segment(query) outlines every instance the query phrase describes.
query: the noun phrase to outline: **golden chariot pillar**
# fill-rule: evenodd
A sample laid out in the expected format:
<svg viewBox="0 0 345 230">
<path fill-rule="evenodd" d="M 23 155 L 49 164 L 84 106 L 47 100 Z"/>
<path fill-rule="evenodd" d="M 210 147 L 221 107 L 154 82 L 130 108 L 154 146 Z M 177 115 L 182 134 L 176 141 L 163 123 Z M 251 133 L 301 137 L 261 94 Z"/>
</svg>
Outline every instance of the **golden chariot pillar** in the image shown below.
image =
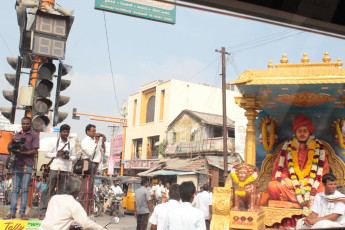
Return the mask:
<svg viewBox="0 0 345 230">
<path fill-rule="evenodd" d="M 250 95 L 245 95 L 241 97 L 236 97 L 235 100 L 236 104 L 240 106 L 241 108 L 245 109 L 245 115 L 248 121 L 247 126 L 246 132 L 245 149 L 245 160 L 244 158 L 245 163 L 252 164 L 250 165 L 256 166 L 256 130 L 255 121 L 258 116 L 258 112 L 255 110 L 258 110 L 265 106 L 267 102 L 268 98 L 267 96 L 259 96 L 255 94 L 248 94 Z"/>
</svg>

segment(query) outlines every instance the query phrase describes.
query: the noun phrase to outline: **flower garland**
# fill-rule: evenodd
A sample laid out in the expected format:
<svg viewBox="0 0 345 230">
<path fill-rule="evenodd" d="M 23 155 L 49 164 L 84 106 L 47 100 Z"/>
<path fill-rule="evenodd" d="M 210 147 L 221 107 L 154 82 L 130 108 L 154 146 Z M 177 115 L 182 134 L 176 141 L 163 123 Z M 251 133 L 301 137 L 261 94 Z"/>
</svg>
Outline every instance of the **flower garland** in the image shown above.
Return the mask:
<svg viewBox="0 0 345 230">
<path fill-rule="evenodd" d="M 298 163 L 298 150 L 299 148 L 298 141 L 295 137 L 284 145 L 282 149 L 277 171 L 274 177 L 283 184 L 285 182 L 281 176 L 284 166 L 285 158 L 284 153 L 288 152 L 287 153 L 287 157 L 290 177 L 293 182 L 295 189 L 296 197 L 299 203 L 303 208 L 303 215 L 308 215 L 308 205 L 312 203 L 316 194 L 317 189 L 318 189 L 323 172 L 323 168 L 326 154 L 323 146 L 314 136 L 310 136 L 307 142 L 308 150 L 308 159 L 307 164 L 305 169 L 301 173 Z M 309 180 L 304 178 L 309 176 Z"/>
<path fill-rule="evenodd" d="M 343 139 L 343 135 L 340 129 L 340 126 L 338 122 L 336 125 L 336 132 L 338 137 L 338 141 L 341 148 L 344 149 L 345 149 L 345 145 Z M 343 155 L 345 155 L 345 152 L 342 152 Z"/>
<path fill-rule="evenodd" d="M 274 143 L 275 133 L 275 129 L 274 122 L 271 122 L 270 127 L 270 142 L 268 147 L 267 142 L 267 126 L 266 122 L 263 122 L 262 129 L 263 147 L 264 145 L 265 150 L 269 152 L 270 151 L 272 150 Z"/>
<path fill-rule="evenodd" d="M 239 181 L 238 176 L 237 178 L 236 170 L 238 167 L 238 165 L 237 165 L 232 168 L 231 173 L 232 178 L 234 181 L 234 183 L 238 184 L 238 186 L 243 188 L 246 185 L 256 180 L 259 172 L 257 168 L 252 166 L 254 170 L 253 174 L 247 178 L 244 182 Z M 235 190 L 235 194 L 241 196 L 245 196 L 246 194 L 246 192 L 245 191 Z"/>
</svg>

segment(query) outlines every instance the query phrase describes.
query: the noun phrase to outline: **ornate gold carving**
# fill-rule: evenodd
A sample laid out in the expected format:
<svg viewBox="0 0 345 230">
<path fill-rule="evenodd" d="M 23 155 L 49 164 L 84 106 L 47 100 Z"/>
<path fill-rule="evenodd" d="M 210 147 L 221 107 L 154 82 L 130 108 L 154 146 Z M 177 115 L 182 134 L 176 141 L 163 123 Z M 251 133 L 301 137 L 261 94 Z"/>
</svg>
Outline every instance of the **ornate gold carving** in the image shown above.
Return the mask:
<svg viewBox="0 0 345 230">
<path fill-rule="evenodd" d="M 302 63 L 309 63 L 309 59 L 310 60 L 307 56 L 307 55 L 306 51 L 303 55 L 303 58 L 301 60 Z"/>
<path fill-rule="evenodd" d="M 328 63 L 331 59 L 328 54 L 328 52 L 325 52 L 325 55 L 323 59 L 322 60 L 326 63 Z"/>
<path fill-rule="evenodd" d="M 279 61 L 283 64 L 287 64 L 288 62 L 288 58 L 287 60 L 285 52 L 282 56 L 282 59 Z"/>
<path fill-rule="evenodd" d="M 342 63 L 340 58 L 338 58 L 337 61 L 337 67 L 340 68 L 342 67 L 343 63 Z"/>
<path fill-rule="evenodd" d="M 245 112 L 245 116 L 246 116 L 248 120 L 246 132 L 245 151 L 245 163 L 247 163 L 255 166 L 256 164 L 256 137 L 255 120 L 258 115 L 257 111 L 256 110 L 263 108 L 268 102 L 268 96 L 259 96 L 255 94 L 248 94 L 241 97 L 235 97 L 235 103 L 239 105 L 242 108 L 246 110 Z"/>
<path fill-rule="evenodd" d="M 311 92 L 301 92 L 299 93 L 290 95 L 286 95 L 271 99 L 273 100 L 292 105 L 303 107 L 307 107 L 316 105 L 324 103 L 334 101 L 339 99 L 325 95 L 316 94 Z"/>
<path fill-rule="evenodd" d="M 230 215 L 230 219 L 231 229 L 244 229 L 261 230 L 265 228 L 264 222 L 265 220 L 265 214 L 263 211 L 255 212 L 234 211 L 233 211 L 231 211 Z M 245 219 L 241 220 L 242 216 Z M 247 220 L 250 219 L 252 220 Z"/>
<path fill-rule="evenodd" d="M 230 228 L 230 216 L 226 216 L 212 215 L 212 221 L 211 219 L 210 229 L 213 230 L 229 230 Z"/>
<path fill-rule="evenodd" d="M 230 209 L 232 205 L 232 196 L 233 192 L 232 190 L 225 187 L 215 187 L 213 191 L 212 208 L 212 213 L 211 230 L 229 230 L 230 228 Z M 227 178 L 226 187 L 227 185 L 229 186 Z M 230 175 L 228 178 L 231 178 Z"/>
<path fill-rule="evenodd" d="M 288 60 L 285 53 L 280 61 L 282 64 L 275 64 L 275 70 L 272 66 L 271 60 L 268 66 L 268 69 L 264 70 L 248 70 L 241 74 L 237 81 L 228 84 L 235 85 L 239 85 L 243 84 L 248 85 L 259 85 L 304 84 L 314 84 L 337 83 L 345 83 L 345 69 L 342 68 L 342 63 L 339 57 L 337 62 L 330 62 L 331 59 L 326 51 L 323 61 L 323 63 L 309 63 L 309 59 L 305 52 L 301 63 L 287 64 Z"/>
<path fill-rule="evenodd" d="M 265 214 L 265 220 L 264 222 L 266 226 L 271 226 L 276 223 L 281 223 L 281 221 L 285 218 L 290 218 L 295 215 L 302 215 L 303 211 L 302 209 L 289 209 L 281 208 L 267 207 L 263 207 L 263 210 Z"/>
<path fill-rule="evenodd" d="M 274 66 L 272 62 L 272 60 L 270 60 L 268 65 L 268 69 L 272 69 Z"/>
</svg>

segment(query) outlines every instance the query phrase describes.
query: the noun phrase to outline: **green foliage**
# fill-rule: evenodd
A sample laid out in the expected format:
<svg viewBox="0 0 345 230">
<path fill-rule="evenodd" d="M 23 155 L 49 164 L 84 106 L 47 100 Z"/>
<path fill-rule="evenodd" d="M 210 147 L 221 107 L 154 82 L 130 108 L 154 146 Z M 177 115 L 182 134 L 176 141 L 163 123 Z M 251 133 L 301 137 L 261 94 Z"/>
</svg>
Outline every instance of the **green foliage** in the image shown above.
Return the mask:
<svg viewBox="0 0 345 230">
<path fill-rule="evenodd" d="M 165 138 L 162 143 L 160 143 L 158 150 L 159 154 L 160 154 L 164 157 L 166 157 L 165 152 L 168 142 Z"/>
</svg>

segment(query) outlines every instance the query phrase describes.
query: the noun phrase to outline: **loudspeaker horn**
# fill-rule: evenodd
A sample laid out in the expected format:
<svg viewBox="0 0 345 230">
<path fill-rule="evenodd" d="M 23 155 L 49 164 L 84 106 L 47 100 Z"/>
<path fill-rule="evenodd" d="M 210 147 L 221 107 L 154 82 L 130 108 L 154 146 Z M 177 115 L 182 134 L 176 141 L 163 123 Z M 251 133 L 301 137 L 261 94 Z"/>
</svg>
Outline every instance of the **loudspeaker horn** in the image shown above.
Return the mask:
<svg viewBox="0 0 345 230">
<path fill-rule="evenodd" d="M 45 7 L 48 13 L 58 15 L 62 15 L 54 9 L 48 5 L 45 6 Z"/>
<path fill-rule="evenodd" d="M 33 8 L 38 7 L 38 3 L 34 1 L 30 1 L 22 0 L 20 4 L 20 6 L 23 6 L 27 8 Z"/>
<path fill-rule="evenodd" d="M 69 10 L 64 8 L 60 6 L 57 8 L 57 11 L 61 13 L 66 16 L 72 16 L 74 12 L 74 10 Z"/>
</svg>

